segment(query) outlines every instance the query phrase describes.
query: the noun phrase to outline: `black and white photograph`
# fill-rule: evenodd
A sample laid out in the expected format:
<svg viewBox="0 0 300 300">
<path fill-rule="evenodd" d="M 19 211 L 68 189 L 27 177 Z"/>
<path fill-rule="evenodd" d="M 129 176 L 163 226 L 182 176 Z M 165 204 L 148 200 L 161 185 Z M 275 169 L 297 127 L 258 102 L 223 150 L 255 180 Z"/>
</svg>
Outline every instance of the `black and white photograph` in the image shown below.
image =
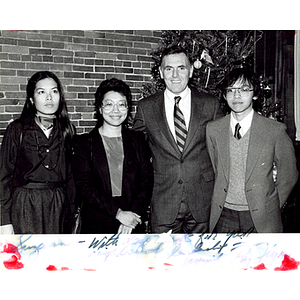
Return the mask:
<svg viewBox="0 0 300 300">
<path fill-rule="evenodd" d="M 1 202 L 0 271 L 20 273 L 39 271 L 55 274 L 69 274 L 77 270 L 106 277 L 116 271 L 134 276 L 146 273 L 147 279 L 155 274 L 184 274 L 201 272 L 212 279 L 220 272 L 234 271 L 255 274 L 283 273 L 298 274 L 300 267 L 299 244 L 300 222 L 300 33 L 299 28 L 269 29 L 235 26 L 195 26 L 191 29 L 176 29 L 180 24 L 145 27 L 102 26 L 108 29 L 73 29 L 66 26 L 45 29 L 37 24 L 30 30 L 18 23 L 18 29 L 0 29 L 0 198 Z M 131 279 L 125 275 L 122 287 Z"/>
</svg>

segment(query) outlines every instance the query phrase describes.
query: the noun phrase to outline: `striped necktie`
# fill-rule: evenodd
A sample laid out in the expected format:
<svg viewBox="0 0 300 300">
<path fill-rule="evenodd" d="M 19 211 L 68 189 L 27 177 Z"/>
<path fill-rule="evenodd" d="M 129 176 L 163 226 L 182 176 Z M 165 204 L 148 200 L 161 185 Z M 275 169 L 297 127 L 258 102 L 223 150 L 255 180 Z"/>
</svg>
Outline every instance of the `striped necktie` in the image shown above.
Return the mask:
<svg viewBox="0 0 300 300">
<path fill-rule="evenodd" d="M 240 138 L 241 140 L 241 136 L 240 131 L 241 127 L 239 123 L 237 123 L 235 127 L 235 130 L 234 137 L 239 140 Z"/>
<path fill-rule="evenodd" d="M 187 131 L 185 122 L 183 114 L 179 107 L 179 102 L 181 99 L 181 97 L 179 96 L 175 96 L 177 97 L 174 97 L 175 102 L 174 109 L 174 121 L 176 137 L 178 147 L 181 152 L 183 151 L 184 146 L 187 134 Z"/>
</svg>

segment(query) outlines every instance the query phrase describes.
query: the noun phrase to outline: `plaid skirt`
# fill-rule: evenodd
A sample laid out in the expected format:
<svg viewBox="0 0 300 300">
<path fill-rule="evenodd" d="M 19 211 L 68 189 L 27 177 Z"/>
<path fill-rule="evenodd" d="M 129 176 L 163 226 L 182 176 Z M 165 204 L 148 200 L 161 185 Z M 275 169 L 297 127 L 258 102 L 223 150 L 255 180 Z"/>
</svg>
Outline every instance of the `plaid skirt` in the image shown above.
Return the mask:
<svg viewBox="0 0 300 300">
<path fill-rule="evenodd" d="M 12 196 L 11 218 L 15 234 L 58 234 L 63 233 L 64 209 L 65 196 L 66 194 L 64 185 L 52 183 L 31 183 L 14 189 Z"/>
</svg>

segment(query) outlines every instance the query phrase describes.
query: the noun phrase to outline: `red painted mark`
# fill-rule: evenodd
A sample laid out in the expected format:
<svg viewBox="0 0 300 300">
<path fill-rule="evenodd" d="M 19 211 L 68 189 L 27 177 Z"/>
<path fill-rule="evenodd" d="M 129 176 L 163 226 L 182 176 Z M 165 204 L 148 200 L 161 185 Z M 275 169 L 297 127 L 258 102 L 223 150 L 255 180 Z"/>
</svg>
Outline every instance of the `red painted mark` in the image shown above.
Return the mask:
<svg viewBox="0 0 300 300">
<path fill-rule="evenodd" d="M 96 271 L 96 269 L 83 269 L 86 271 Z"/>
<path fill-rule="evenodd" d="M 276 271 L 286 271 L 293 270 L 297 269 L 300 263 L 300 262 L 299 262 L 292 258 L 288 255 L 285 254 L 281 266 L 274 269 Z"/>
<path fill-rule="evenodd" d="M 252 269 L 256 270 L 263 270 L 267 269 L 263 263 L 260 264 Z"/>
<path fill-rule="evenodd" d="M 172 264 L 164 263 L 165 266 L 174 266 Z"/>
<path fill-rule="evenodd" d="M 150 270 L 154 269 L 154 267 L 148 267 L 149 271 Z"/>
<path fill-rule="evenodd" d="M 24 266 L 22 262 L 20 261 L 21 257 L 17 247 L 12 244 L 7 244 L 6 246 L 5 244 L 3 251 L 0 252 L 0 253 L 4 253 L 13 254 L 10 259 L 7 260 L 3 262 L 4 266 L 8 269 L 22 269 Z"/>
<path fill-rule="evenodd" d="M 57 271 L 57 268 L 55 266 L 51 265 L 49 265 L 46 269 L 46 270 L 51 271 Z"/>
<path fill-rule="evenodd" d="M 67 267 L 63 267 L 62 266 L 61 271 L 69 270 L 69 268 Z"/>
</svg>

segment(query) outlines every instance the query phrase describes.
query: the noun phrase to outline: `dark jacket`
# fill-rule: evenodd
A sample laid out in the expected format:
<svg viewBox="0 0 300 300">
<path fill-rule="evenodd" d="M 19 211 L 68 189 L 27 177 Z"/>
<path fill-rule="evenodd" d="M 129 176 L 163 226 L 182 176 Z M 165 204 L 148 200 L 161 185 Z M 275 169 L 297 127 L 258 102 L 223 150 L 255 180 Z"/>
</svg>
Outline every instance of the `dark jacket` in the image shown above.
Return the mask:
<svg viewBox="0 0 300 300">
<path fill-rule="evenodd" d="M 126 211 L 132 211 L 144 217 L 151 197 L 153 181 L 153 177 L 152 166 L 150 160 L 150 151 L 147 145 L 143 134 L 131 131 L 127 129 L 122 129 L 122 135 L 124 152 L 123 175 L 122 196 L 118 197 L 112 197 L 110 177 L 108 163 L 102 139 L 97 127 L 88 134 L 78 135 L 74 137 L 73 143 L 74 149 L 72 162 L 72 166 L 76 187 L 77 199 L 83 202 L 82 215 L 82 229 L 81 233 L 117 233 L 120 222 L 115 218 L 119 208 Z"/>
<path fill-rule="evenodd" d="M 182 198 L 183 189 L 185 189 L 186 198 L 192 214 L 194 218 L 197 222 L 207 222 L 209 218 L 211 199 L 214 181 L 214 173 L 206 146 L 206 135 L 205 137 L 206 126 L 208 122 L 222 115 L 219 106 L 218 100 L 209 94 L 197 92 L 195 89 L 191 89 L 191 111 L 190 122 L 186 141 L 182 154 L 179 150 L 167 122 L 164 105 L 164 92 L 159 92 L 139 102 L 138 108 L 133 129 L 139 131 L 143 131 L 147 136 L 153 158 L 154 180 L 153 194 L 151 204 L 151 220 L 152 224 L 171 224 L 176 219 Z"/>
<path fill-rule="evenodd" d="M 69 233 L 74 211 L 74 201 L 75 191 L 69 156 L 67 155 L 61 131 L 55 124 L 51 135 L 48 140 L 34 120 L 23 120 L 17 119 L 8 125 L 2 142 L 0 160 L 0 189 L 1 211 L 1 225 L 11 224 L 11 218 L 12 194 L 15 188 L 34 182 L 43 183 L 59 183 L 63 184 L 66 192 L 63 211 L 62 220 L 64 220 L 64 233 Z M 45 171 L 43 164 L 49 164 L 50 166 L 57 165 L 53 170 Z M 43 162 L 42 162 L 38 152 L 39 147 L 37 142 L 38 140 L 42 150 Z M 47 147 L 50 151 L 46 152 Z"/>
</svg>

